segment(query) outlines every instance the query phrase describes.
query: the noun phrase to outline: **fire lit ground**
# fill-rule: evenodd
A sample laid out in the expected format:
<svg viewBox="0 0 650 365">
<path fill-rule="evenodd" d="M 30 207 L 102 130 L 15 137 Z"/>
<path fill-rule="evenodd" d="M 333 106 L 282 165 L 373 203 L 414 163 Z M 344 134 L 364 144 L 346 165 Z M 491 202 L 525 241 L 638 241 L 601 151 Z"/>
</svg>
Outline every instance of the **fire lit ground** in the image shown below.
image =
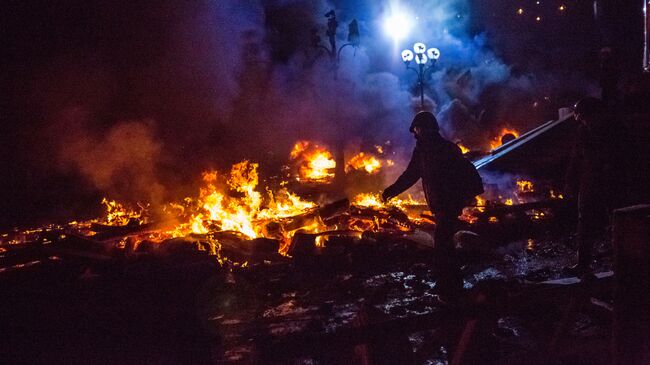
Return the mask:
<svg viewBox="0 0 650 365">
<path fill-rule="evenodd" d="M 6 281 L 30 279 L 12 295 L 6 324 L 13 334 L 3 353 L 16 360 L 44 361 L 59 350 L 71 362 L 104 359 L 110 362 L 160 361 L 169 355 L 179 361 L 191 358 L 228 363 L 315 361 L 326 363 L 354 363 L 363 358 L 389 358 L 388 363 L 444 361 L 464 324 L 436 300 L 434 275 L 429 262 L 435 221 L 423 202 L 408 194 L 385 204 L 371 191 L 335 201 L 323 194 L 313 195 L 314 187 L 324 187 L 334 182 L 335 160 L 325 146 L 309 141 L 297 141 L 283 170 L 288 178 L 270 187 L 260 183 L 256 163 L 245 161 L 233 165 L 229 172 L 205 171 L 198 195 L 167 204 L 158 212 L 144 204 L 132 206 L 104 198 L 105 215 L 96 219 L 7 232 L 2 235 L 2 274 Z M 560 268 L 572 262 L 573 250 L 569 233 L 573 214 L 556 187 L 514 176 L 506 183 L 490 187 L 461 215 L 467 230 L 458 234 L 458 249 L 464 258 L 465 288 L 478 296 L 483 287 L 498 287 L 496 301 L 540 300 L 545 308 L 542 314 L 537 307 L 526 311 L 498 310 L 481 336 L 491 350 L 471 354 L 487 361 L 512 361 L 540 357 L 556 335 L 553 323 L 561 320 L 562 306 L 534 290 L 553 284 L 535 284 L 561 277 Z M 346 159 L 345 173 L 358 179 L 371 179 L 395 167 L 387 146 L 375 146 L 373 150 L 360 152 Z M 561 336 L 601 342 L 608 325 L 597 316 L 579 313 Z M 32 337 L 27 329 L 61 334 L 66 340 L 39 339 L 27 346 L 33 350 L 46 345 L 58 347 L 24 356 L 18 343 Z M 57 305 L 29 319 L 22 316 L 23 308 L 41 308 L 40 301 L 52 299 Z M 597 272 L 609 271 L 609 247 L 603 239 Z M 49 282 L 44 295 L 40 290 L 42 277 Z M 312 196 L 300 196 L 291 190 L 302 190 Z M 503 133 L 519 133 L 504 128 Z"/>
<path fill-rule="evenodd" d="M 595 279 L 582 281 L 563 276 L 561 268 L 575 261 L 575 202 L 560 189 L 576 124 L 571 117 L 544 123 L 585 95 L 608 94 L 615 107 L 612 123 L 634 118 L 633 134 L 646 150 L 640 159 L 648 165 L 648 86 L 638 70 L 643 36 L 640 3 L 611 0 L 585 1 L 480 0 L 174 1 L 92 1 L 48 2 L 28 0 L 1 2 L 2 37 L 0 127 L 0 364 L 200 364 L 609 364 L 615 352 L 610 343 L 618 312 L 612 293 L 613 247 L 607 234 L 596 244 Z M 486 192 L 462 213 L 463 230 L 455 236 L 466 290 L 452 306 L 438 298 L 436 264 L 431 256 L 435 223 L 417 188 L 387 203 L 379 201 L 380 191 L 401 172 L 414 142 L 407 125 L 419 107 L 435 112 L 443 135 L 456 143 L 482 174 Z M 428 68 L 416 66 L 425 58 L 402 58 L 427 45 Z M 620 65 L 598 52 L 604 46 L 620 56 Z M 638 186 L 648 191 L 649 168 L 639 175 Z M 104 209 L 104 214 L 89 213 L 88 205 Z"/>
</svg>

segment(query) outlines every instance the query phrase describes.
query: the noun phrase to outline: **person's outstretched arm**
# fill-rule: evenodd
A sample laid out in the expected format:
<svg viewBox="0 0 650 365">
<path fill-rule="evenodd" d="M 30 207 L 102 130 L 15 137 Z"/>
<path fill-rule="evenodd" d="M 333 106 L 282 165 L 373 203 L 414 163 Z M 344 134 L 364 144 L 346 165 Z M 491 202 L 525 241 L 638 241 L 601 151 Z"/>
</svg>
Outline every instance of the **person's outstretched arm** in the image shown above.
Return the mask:
<svg viewBox="0 0 650 365">
<path fill-rule="evenodd" d="M 421 176 L 420 168 L 420 164 L 418 160 L 418 154 L 419 152 L 416 146 L 413 152 L 411 159 L 406 169 L 400 176 L 393 184 L 386 188 L 382 194 L 382 198 L 386 201 L 398 195 L 406 190 L 415 184 Z"/>
</svg>

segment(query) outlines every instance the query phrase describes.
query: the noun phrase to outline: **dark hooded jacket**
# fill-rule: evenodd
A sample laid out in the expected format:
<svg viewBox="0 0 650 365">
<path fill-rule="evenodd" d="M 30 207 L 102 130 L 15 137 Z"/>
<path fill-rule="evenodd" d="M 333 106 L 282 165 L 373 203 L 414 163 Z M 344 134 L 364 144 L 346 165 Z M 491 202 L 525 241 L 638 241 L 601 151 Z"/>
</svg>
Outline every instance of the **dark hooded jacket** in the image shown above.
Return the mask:
<svg viewBox="0 0 650 365">
<path fill-rule="evenodd" d="M 473 164 L 465 158 L 457 145 L 443 138 L 439 133 L 435 132 L 426 138 L 418 141 L 408 166 L 396 182 L 385 190 L 385 195 L 396 196 L 411 187 L 421 178 L 424 192 L 427 202 L 432 212 L 449 211 L 459 211 L 465 206 L 470 204 L 475 196 L 484 192 L 481 179 Z"/>
</svg>

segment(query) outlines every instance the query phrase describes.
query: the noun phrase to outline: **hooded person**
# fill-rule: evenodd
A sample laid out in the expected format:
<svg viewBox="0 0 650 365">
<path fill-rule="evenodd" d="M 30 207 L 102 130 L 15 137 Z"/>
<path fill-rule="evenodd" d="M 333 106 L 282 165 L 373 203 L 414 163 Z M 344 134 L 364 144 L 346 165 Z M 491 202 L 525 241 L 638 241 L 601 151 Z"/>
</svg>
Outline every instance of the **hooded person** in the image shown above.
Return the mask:
<svg viewBox="0 0 650 365">
<path fill-rule="evenodd" d="M 462 289 L 462 279 L 455 259 L 453 237 L 459 226 L 458 216 L 462 214 L 462 209 L 472 203 L 476 195 L 483 193 L 482 180 L 473 164 L 464 157 L 459 147 L 441 136 L 439 132 L 439 126 L 435 117 L 431 112 L 423 111 L 415 115 L 410 127 L 410 131 L 416 137 L 416 145 L 408 166 L 395 182 L 384 190 L 382 198 L 386 201 L 400 194 L 415 184 L 418 180 L 422 179 L 422 186 L 428 206 L 435 217 L 436 226 L 434 236 L 434 255 L 438 261 L 438 267 L 442 269 L 439 290 L 445 294 L 453 295 L 457 289 Z"/>
</svg>

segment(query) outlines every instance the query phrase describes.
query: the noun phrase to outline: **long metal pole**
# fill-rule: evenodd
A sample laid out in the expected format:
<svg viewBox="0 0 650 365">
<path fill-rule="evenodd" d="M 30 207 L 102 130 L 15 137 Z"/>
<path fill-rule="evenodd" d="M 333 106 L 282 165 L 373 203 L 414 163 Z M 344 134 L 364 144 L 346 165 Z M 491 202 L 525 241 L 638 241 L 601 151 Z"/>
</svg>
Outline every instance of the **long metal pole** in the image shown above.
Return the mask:
<svg viewBox="0 0 650 365">
<path fill-rule="evenodd" d="M 419 70 L 418 74 L 420 90 L 421 106 L 421 108 L 424 108 L 424 66 L 425 65 L 421 64 L 419 66 Z"/>
<path fill-rule="evenodd" d="M 643 0 L 643 21 L 644 25 L 643 34 L 643 71 L 650 72 L 650 54 L 648 48 L 650 45 L 650 17 L 648 14 L 648 4 L 650 0 Z"/>
</svg>

